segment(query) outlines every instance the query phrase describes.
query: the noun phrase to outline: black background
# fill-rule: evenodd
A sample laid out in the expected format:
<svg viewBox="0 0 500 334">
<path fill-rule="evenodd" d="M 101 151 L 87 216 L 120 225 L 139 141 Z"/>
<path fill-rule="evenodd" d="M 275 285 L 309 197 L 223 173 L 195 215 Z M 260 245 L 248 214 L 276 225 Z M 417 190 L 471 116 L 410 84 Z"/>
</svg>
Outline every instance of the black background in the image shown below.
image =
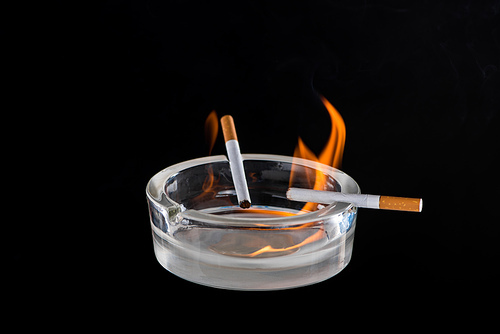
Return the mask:
<svg viewBox="0 0 500 334">
<path fill-rule="evenodd" d="M 205 119 L 214 108 L 220 116 L 230 113 L 235 119 L 242 152 L 292 155 L 299 135 L 318 154 L 330 132 L 328 115 L 318 97 L 323 94 L 337 109 L 345 120 L 347 136 L 342 169 L 356 180 L 364 193 L 424 198 L 424 206 L 421 214 L 368 210 L 359 211 L 352 261 L 341 273 L 327 281 L 299 289 L 270 293 L 273 297 L 297 294 L 333 296 L 361 289 L 390 294 L 458 283 L 465 289 L 493 279 L 498 269 L 497 168 L 495 162 L 499 157 L 500 63 L 500 1 L 239 1 L 223 2 L 193 1 L 105 1 L 91 9 L 88 17 L 73 23 L 77 9 L 66 10 L 52 26 L 55 41 L 59 46 L 57 88 L 63 97 L 58 106 L 78 115 L 75 123 L 82 126 L 75 135 L 76 163 L 85 168 L 88 177 L 82 184 L 95 200 L 85 210 L 89 217 L 86 223 L 92 249 L 89 281 L 103 285 L 120 300 L 154 293 L 171 288 L 222 297 L 238 293 L 193 285 L 174 276 L 160 266 L 154 256 L 145 195 L 146 183 L 155 173 L 172 164 L 208 155 L 203 130 Z M 225 154 L 221 133 L 212 154 Z M 127 298 L 116 283 L 126 284 Z"/>
</svg>

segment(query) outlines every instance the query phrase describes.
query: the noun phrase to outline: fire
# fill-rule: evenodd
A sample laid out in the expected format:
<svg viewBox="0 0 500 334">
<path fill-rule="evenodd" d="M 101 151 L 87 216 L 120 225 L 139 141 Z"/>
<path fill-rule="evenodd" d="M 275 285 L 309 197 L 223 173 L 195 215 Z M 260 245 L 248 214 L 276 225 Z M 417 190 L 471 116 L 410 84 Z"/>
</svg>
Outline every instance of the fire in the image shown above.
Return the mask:
<svg viewBox="0 0 500 334">
<path fill-rule="evenodd" d="M 298 143 L 294 152 L 294 158 L 304 158 L 319 163 L 328 165 L 337 168 L 341 167 L 346 135 L 346 130 L 344 121 L 340 114 L 327 99 L 321 96 L 321 99 L 330 116 L 331 122 L 331 130 L 329 138 L 325 146 L 318 157 L 311 151 L 299 136 Z M 273 248 L 270 244 L 246 256 L 253 257 L 264 253 L 277 252 L 284 252 L 299 248 L 305 245 L 324 238 L 324 229 L 320 228 L 319 230 L 299 243 L 289 247 L 281 248 Z M 307 182 L 312 189 L 319 190 L 324 190 L 326 183 L 326 177 L 318 168 L 315 172 L 310 172 L 306 173 Z M 307 203 L 298 214 L 314 211 L 317 207 L 317 203 Z M 297 174 L 293 164 L 290 179 L 290 186 L 292 185 Z M 302 226 L 299 228 L 305 228 L 309 226 Z"/>
<path fill-rule="evenodd" d="M 205 139 L 207 144 L 209 148 L 209 155 L 211 155 L 214 146 L 218 135 L 219 126 L 218 123 L 218 117 L 216 111 L 212 110 L 208 116 L 205 121 L 204 128 Z M 197 197 L 195 202 L 197 201 L 201 201 L 201 198 L 208 196 L 213 199 L 217 193 L 217 186 L 220 178 L 220 174 L 216 179 L 213 170 L 213 169 L 210 165 L 207 169 L 207 175 L 202 185 L 203 192 Z"/>
<path fill-rule="evenodd" d="M 249 257 L 254 257 L 263 253 L 278 252 L 284 252 L 302 247 L 303 246 L 312 242 L 319 240 L 323 238 L 324 230 L 323 228 L 322 228 L 312 235 L 308 237 L 301 242 L 292 246 L 283 248 L 274 248 L 270 245 L 264 247 L 258 250 L 257 251 L 247 255 Z"/>
<path fill-rule="evenodd" d="M 331 130 L 329 138 L 325 146 L 318 157 L 308 148 L 300 137 L 294 152 L 294 158 L 296 157 L 311 160 L 318 163 L 325 164 L 337 168 L 341 167 L 346 135 L 346 130 L 344 121 L 340 114 L 327 99 L 321 96 L 321 99 L 330 116 L 331 122 Z M 315 172 L 309 172 L 305 174 L 310 188 L 317 190 L 325 190 L 326 178 L 324 174 L 318 168 Z M 316 210 L 317 204 L 309 202 L 302 209 L 299 213 L 304 213 Z M 290 187 L 294 183 L 294 179 L 296 176 L 296 169 L 293 165 L 290 178 Z"/>
<path fill-rule="evenodd" d="M 280 211 L 270 210 L 258 208 L 250 208 L 245 210 L 246 213 L 254 213 L 270 215 L 283 216 L 295 216 L 295 214 L 290 212 Z"/>
<path fill-rule="evenodd" d="M 205 122 L 205 138 L 206 142 L 209 146 L 209 154 L 207 155 L 211 155 L 212 150 L 215 144 L 217 138 L 219 126 L 218 125 L 218 118 L 217 114 L 215 110 L 213 110 L 208 116 Z"/>
<path fill-rule="evenodd" d="M 319 157 L 319 162 L 340 169 L 342 162 L 343 153 L 344 149 L 346 134 L 346 130 L 344 120 L 340 114 L 327 99 L 321 96 L 322 101 L 330 115 L 331 121 L 331 127 L 332 127 L 329 139 L 325 147 L 321 153 Z"/>
<path fill-rule="evenodd" d="M 209 147 L 209 155 L 211 155 L 212 150 L 215 144 L 217 138 L 219 126 L 218 125 L 218 118 L 217 114 L 214 109 L 208 116 L 205 122 L 205 136 L 206 142 Z M 215 179 L 212 167 L 209 167 L 207 177 L 206 177 L 202 186 L 203 193 L 209 193 L 214 191 L 214 186 L 219 182 Z"/>
<path fill-rule="evenodd" d="M 322 101 L 330 116 L 331 122 L 331 130 L 329 138 L 324 148 L 318 156 L 311 151 L 300 137 L 294 152 L 294 158 L 302 158 L 337 168 L 341 167 L 346 134 L 345 124 L 340 114 L 327 99 L 321 96 Z M 305 245 L 322 239 L 325 235 L 324 228 L 320 228 L 301 242 L 287 247 L 275 248 L 269 244 L 252 253 L 246 254 L 240 254 L 237 256 L 254 257 L 266 253 L 286 252 L 297 249 Z M 207 142 L 209 146 L 209 155 L 211 153 L 217 137 L 218 131 L 218 118 L 216 112 L 212 110 L 205 123 L 205 134 Z M 309 170 L 305 175 L 309 187 L 316 190 L 324 190 L 327 181 L 325 175 L 317 169 L 316 172 Z M 218 181 L 213 175 L 213 171 L 209 169 L 208 174 L 203 185 L 203 195 L 214 194 Z M 286 216 L 294 214 L 286 212 L 265 210 L 263 209 L 254 208 L 244 211 L 248 213 L 260 213 Z M 314 211 L 318 208 L 316 203 L 307 203 L 298 214 Z M 299 177 L 296 172 L 295 164 L 293 165 L 290 177 L 290 187 L 294 182 L 294 178 Z M 313 227 L 310 223 L 301 226 L 285 228 L 286 229 L 301 229 Z M 265 229 L 265 224 L 260 227 L 254 227 L 248 229 L 250 230 L 258 230 Z M 303 173 L 300 177 L 304 177 Z"/>
</svg>

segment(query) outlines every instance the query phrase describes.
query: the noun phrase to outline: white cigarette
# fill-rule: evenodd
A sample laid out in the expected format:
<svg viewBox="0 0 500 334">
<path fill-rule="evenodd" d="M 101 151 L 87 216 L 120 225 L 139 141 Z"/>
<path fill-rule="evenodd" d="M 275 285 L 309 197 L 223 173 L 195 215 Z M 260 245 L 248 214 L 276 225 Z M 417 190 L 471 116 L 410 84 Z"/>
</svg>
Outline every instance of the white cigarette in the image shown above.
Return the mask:
<svg viewBox="0 0 500 334">
<path fill-rule="evenodd" d="M 287 198 L 294 201 L 319 203 L 326 204 L 330 204 L 335 202 L 352 203 L 354 206 L 366 208 L 404 211 L 421 212 L 422 210 L 423 202 L 421 198 L 411 198 L 375 195 L 361 194 L 350 194 L 338 192 L 295 188 L 289 188 L 286 194 Z"/>
<path fill-rule="evenodd" d="M 232 177 L 240 207 L 244 208 L 248 208 L 251 206 L 251 202 L 248 188 L 246 180 L 242 157 L 240 151 L 233 119 L 229 114 L 221 118 L 221 124 L 224 136 L 226 148 L 229 160 Z"/>
</svg>

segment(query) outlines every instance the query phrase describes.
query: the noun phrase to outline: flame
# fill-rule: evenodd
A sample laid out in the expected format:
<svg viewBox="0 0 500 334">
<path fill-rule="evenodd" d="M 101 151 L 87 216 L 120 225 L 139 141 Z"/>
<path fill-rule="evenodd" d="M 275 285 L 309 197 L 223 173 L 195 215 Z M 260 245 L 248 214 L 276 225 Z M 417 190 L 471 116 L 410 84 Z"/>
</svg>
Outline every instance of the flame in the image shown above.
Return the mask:
<svg viewBox="0 0 500 334">
<path fill-rule="evenodd" d="M 218 183 L 220 179 L 220 174 L 216 181 L 214 174 L 212 166 L 209 166 L 207 171 L 208 173 L 202 185 L 203 194 L 204 193 L 212 193 L 214 197 L 216 194 L 215 186 L 219 184 Z"/>
<path fill-rule="evenodd" d="M 205 121 L 204 127 L 205 137 L 206 142 L 209 147 L 209 155 L 211 155 L 214 146 L 218 135 L 219 124 L 217 114 L 215 110 L 212 110 L 208 116 Z M 202 185 L 203 192 L 195 198 L 197 200 L 194 202 L 201 200 L 202 197 L 208 196 L 212 198 L 217 194 L 217 189 L 218 183 L 220 179 L 220 174 L 217 179 L 215 178 L 212 166 L 207 167 L 207 175 Z"/>
<path fill-rule="evenodd" d="M 327 99 L 321 96 L 322 101 L 330 116 L 331 122 L 331 132 L 328 141 L 318 157 L 311 151 L 300 137 L 294 152 L 294 158 L 298 157 L 310 160 L 320 164 L 325 164 L 337 168 L 341 167 L 343 153 L 346 135 L 345 124 L 341 116 L 338 112 L 330 103 Z M 254 257 L 266 253 L 286 252 L 298 249 L 305 245 L 322 239 L 326 235 L 324 228 L 322 227 L 306 238 L 301 242 L 287 247 L 275 248 L 270 244 L 259 249 L 253 253 L 243 254 L 231 254 L 235 256 Z M 216 112 L 212 110 L 205 123 L 205 134 L 209 147 L 209 155 L 211 153 L 217 137 L 218 131 L 218 118 Z M 326 177 L 318 167 L 315 171 L 307 168 L 305 176 L 308 187 L 317 190 L 324 190 L 326 183 Z M 214 176 L 213 170 L 209 168 L 207 176 L 202 186 L 203 192 L 200 196 L 204 196 L 208 195 L 215 196 L 218 182 Z M 292 213 L 253 208 L 245 210 L 248 212 L 270 214 L 284 216 L 293 215 Z M 314 211 L 318 208 L 316 203 L 307 203 L 298 214 Z M 290 179 L 290 187 L 294 182 L 294 178 L 303 178 L 305 174 L 298 175 L 295 163 L 292 167 Z M 311 228 L 314 223 L 294 227 L 282 228 L 284 230 Z M 256 227 L 247 228 L 250 230 L 263 230 L 269 227 L 265 223 Z M 303 183 L 305 180 L 299 180 Z"/>
<path fill-rule="evenodd" d="M 314 161 L 314 162 L 328 165 L 337 168 L 341 167 L 346 134 L 345 124 L 340 114 L 327 99 L 321 96 L 321 99 L 330 116 L 331 122 L 331 132 L 328 141 L 318 157 L 308 148 L 300 137 L 294 152 L 294 157 L 302 158 Z M 311 170 L 306 170 L 306 177 L 309 188 L 316 190 L 325 190 L 326 181 L 326 177 L 318 168 L 315 172 Z M 308 202 L 298 214 L 314 211 L 317 209 L 317 203 Z M 294 164 L 292 168 L 289 185 L 292 186 L 297 175 L 297 168 Z"/>
<path fill-rule="evenodd" d="M 325 164 L 339 169 L 341 166 L 346 135 L 345 122 L 339 113 L 327 99 L 321 96 L 322 101 L 330 116 L 331 122 L 331 132 L 328 141 L 318 157 L 311 151 L 299 136 L 298 143 L 294 152 L 294 158 L 302 158 L 310 160 L 320 164 Z M 305 245 L 324 238 L 325 232 L 322 226 L 320 229 L 299 243 L 289 247 L 279 248 L 275 248 L 270 245 L 265 246 L 258 250 L 244 256 L 254 257 L 264 253 L 284 252 L 299 248 Z M 317 168 L 315 171 L 311 169 L 306 170 L 305 176 L 308 187 L 317 190 L 325 190 L 325 186 L 327 182 L 326 176 Z M 301 214 L 317 210 L 317 203 L 307 203 L 298 214 Z M 294 182 L 294 178 L 303 178 L 305 174 L 297 175 L 298 168 L 293 164 L 290 179 L 290 187 Z M 306 224 L 293 229 L 310 227 L 311 224 Z"/>
<path fill-rule="evenodd" d="M 247 256 L 252 257 L 254 257 L 263 253 L 272 252 L 284 252 L 302 247 L 303 246 L 312 242 L 319 240 L 323 238 L 324 230 L 322 227 L 321 229 L 301 242 L 292 246 L 283 248 L 273 248 L 273 247 L 269 245 L 262 248 L 257 251 L 247 255 Z"/>
<path fill-rule="evenodd" d="M 340 114 L 327 99 L 321 96 L 322 101 L 330 115 L 331 121 L 331 131 L 329 139 L 325 147 L 321 153 L 319 157 L 319 162 L 337 168 L 341 168 L 343 154 L 345 142 L 346 134 L 346 130 L 344 120 Z"/>
<path fill-rule="evenodd" d="M 210 156 L 216 141 L 218 133 L 218 117 L 216 111 L 213 109 L 206 119 L 204 128 L 205 132 L 205 137 L 206 141 L 209 146 L 209 154 Z M 214 193 L 214 186 L 218 184 L 218 178 L 216 181 L 215 179 L 212 166 L 208 167 L 208 174 L 203 183 L 202 187 L 203 193 Z"/>
<path fill-rule="evenodd" d="M 209 154 L 207 155 L 211 155 L 213 147 L 214 147 L 217 137 L 218 133 L 218 118 L 217 114 L 215 110 L 213 110 L 208 116 L 205 122 L 205 137 L 206 141 L 209 146 Z"/>
<path fill-rule="evenodd" d="M 250 209 L 245 209 L 245 212 L 248 213 L 254 213 L 270 215 L 283 216 L 295 216 L 296 214 L 294 213 L 282 211 L 269 210 L 265 209 L 257 208 L 248 208 Z M 266 225 L 261 225 L 264 226 L 268 226 Z"/>
</svg>

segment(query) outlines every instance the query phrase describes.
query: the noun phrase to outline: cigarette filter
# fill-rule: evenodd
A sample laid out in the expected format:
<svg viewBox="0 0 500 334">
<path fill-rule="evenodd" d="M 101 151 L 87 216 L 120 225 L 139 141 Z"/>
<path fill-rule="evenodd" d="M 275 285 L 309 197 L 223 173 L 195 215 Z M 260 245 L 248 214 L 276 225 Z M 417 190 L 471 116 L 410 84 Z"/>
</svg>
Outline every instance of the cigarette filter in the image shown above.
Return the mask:
<svg viewBox="0 0 500 334">
<path fill-rule="evenodd" d="M 248 208 L 251 206 L 251 202 L 248 188 L 245 175 L 242 156 L 241 155 L 233 118 L 229 115 L 221 117 L 221 124 L 224 136 L 226 148 L 230 164 L 231 172 L 239 204 L 243 208 Z"/>
</svg>

